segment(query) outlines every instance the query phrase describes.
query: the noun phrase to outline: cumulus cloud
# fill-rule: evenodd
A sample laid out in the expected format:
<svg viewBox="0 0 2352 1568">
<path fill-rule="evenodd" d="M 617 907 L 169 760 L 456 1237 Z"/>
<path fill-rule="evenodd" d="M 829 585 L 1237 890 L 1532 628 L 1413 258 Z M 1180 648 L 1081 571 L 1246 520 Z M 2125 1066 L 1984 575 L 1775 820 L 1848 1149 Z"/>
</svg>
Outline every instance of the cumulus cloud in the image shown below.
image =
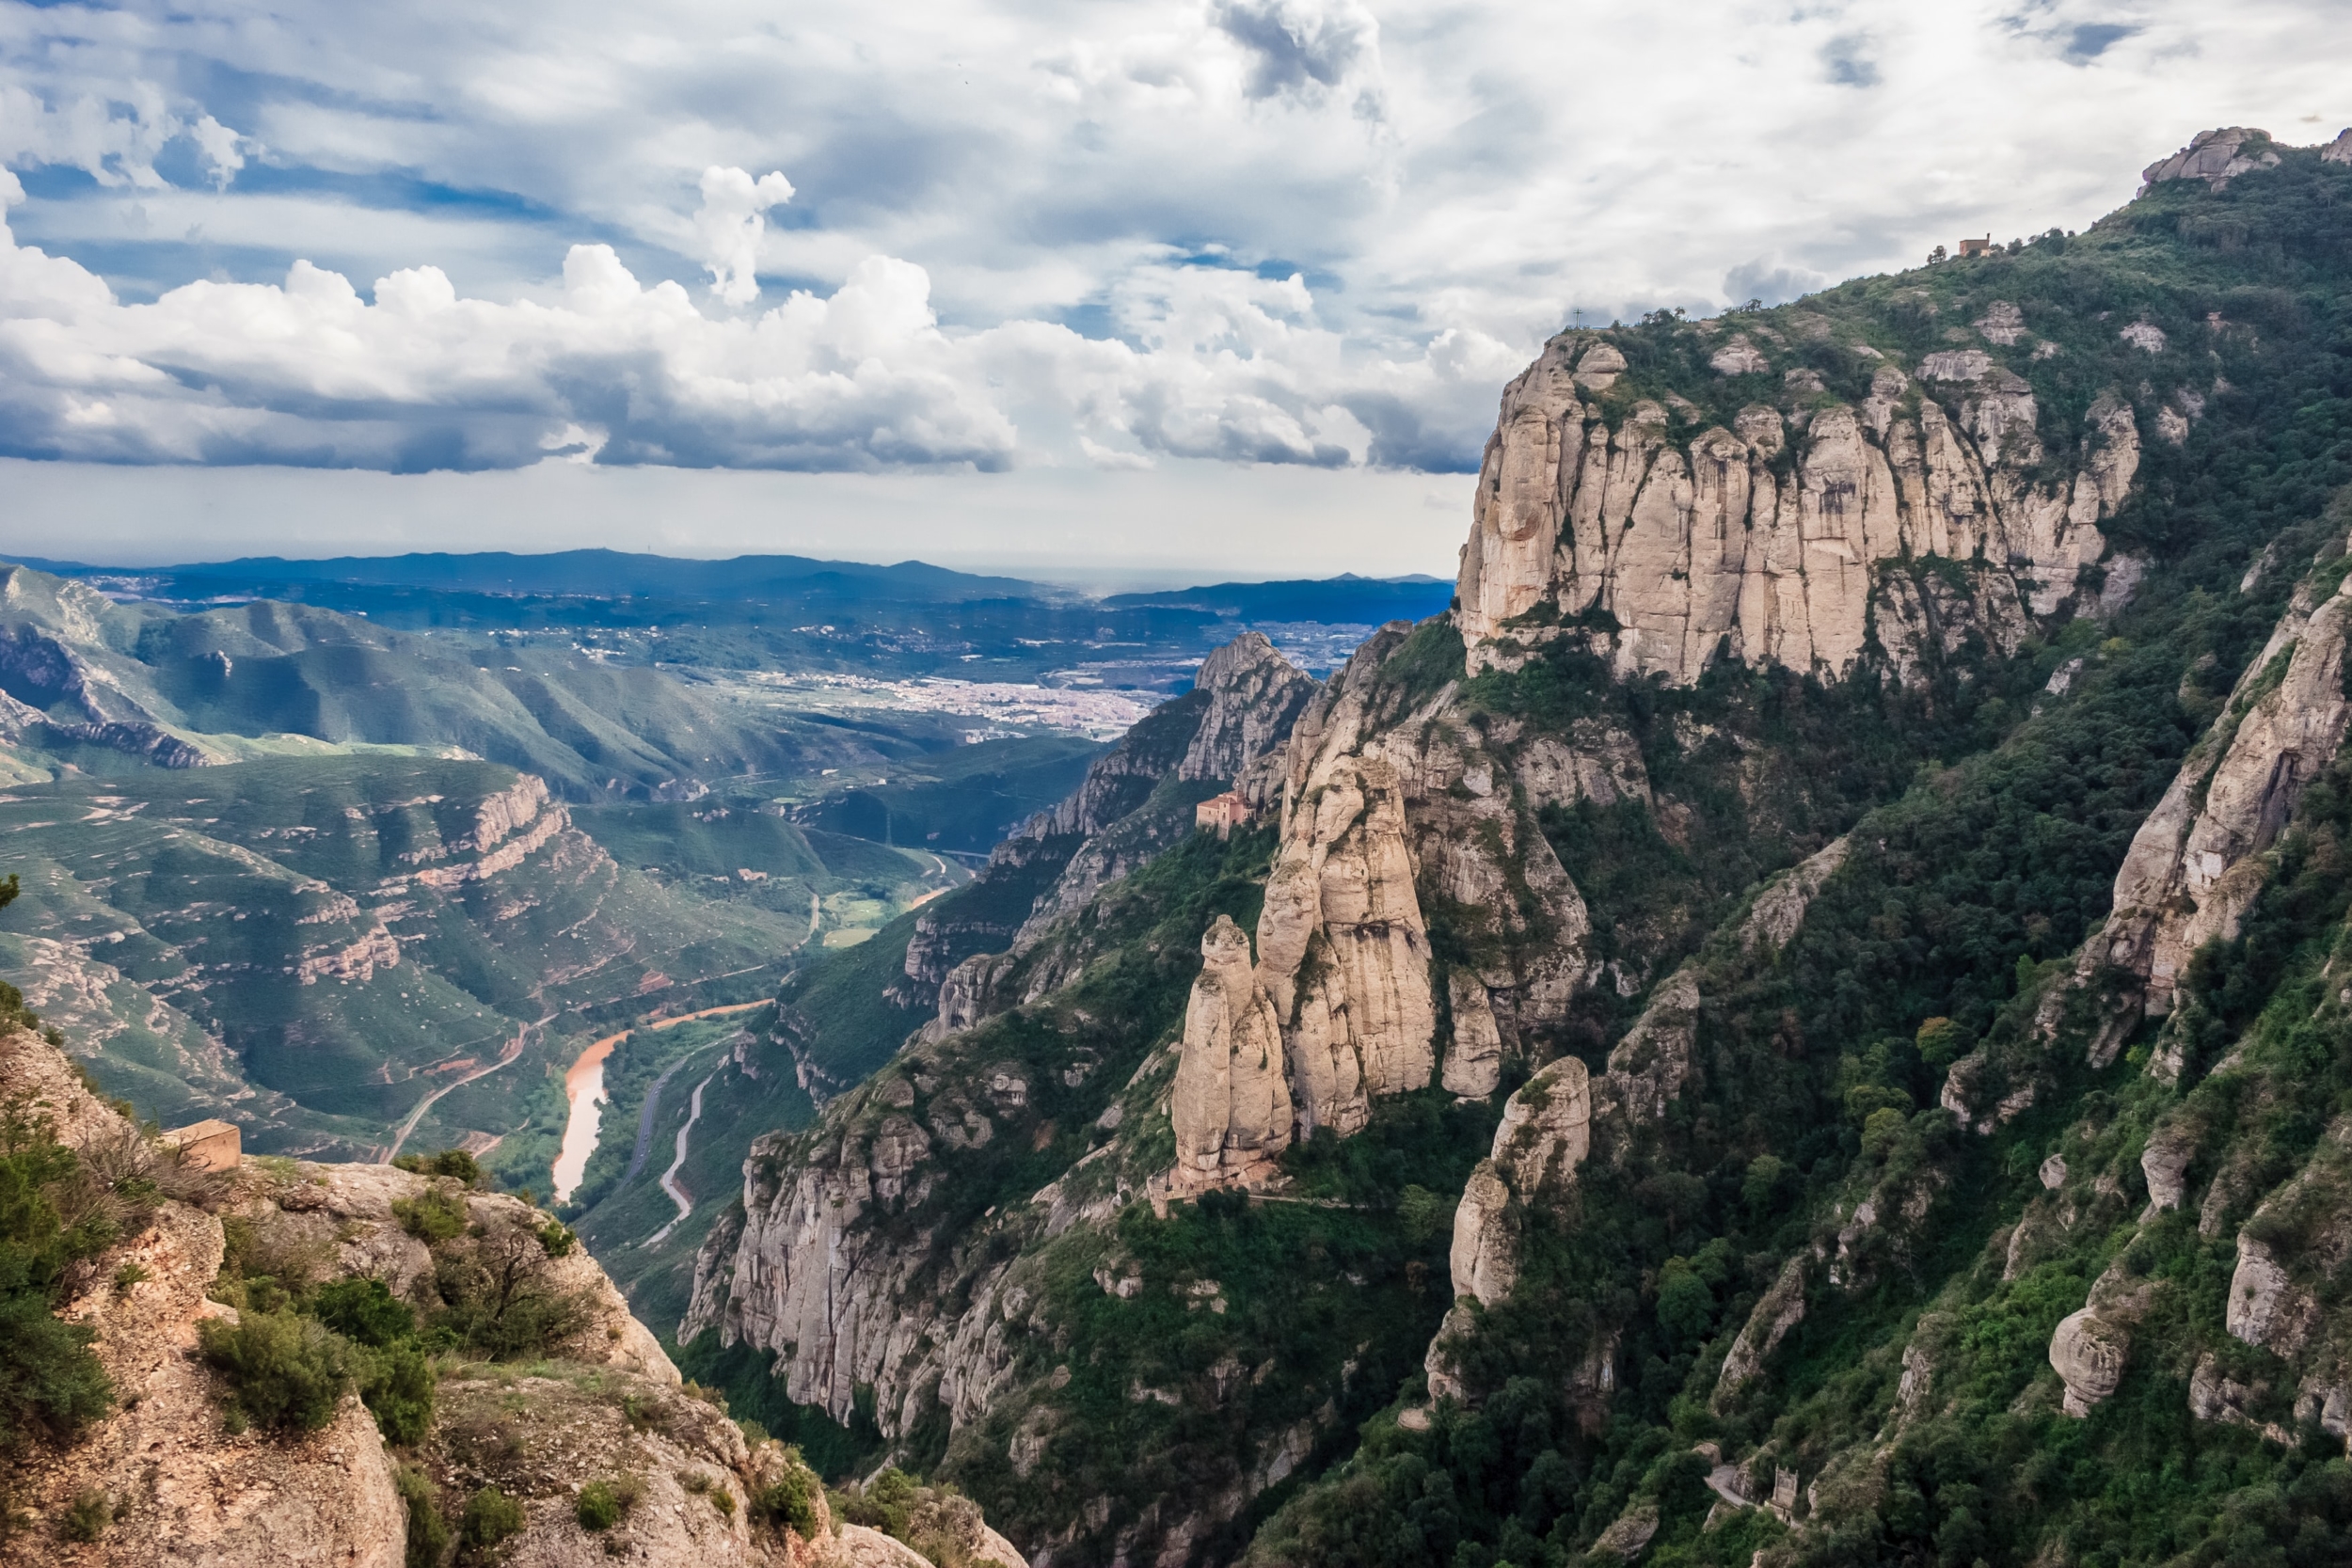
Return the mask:
<svg viewBox="0 0 2352 1568">
<path fill-rule="evenodd" d="M 1010 461 L 1016 433 L 934 325 L 922 269 L 879 257 L 861 263 L 830 298 L 801 292 L 754 320 L 706 319 L 675 281 L 644 288 L 607 245 L 574 245 L 549 297 L 508 303 L 463 298 L 437 267 L 405 269 L 376 280 L 371 304 L 342 276 L 298 261 L 279 284 L 190 283 L 147 305 L 125 304 L 78 264 L 17 244 L 0 232 L 0 453 L 130 462 L 240 462 L 404 469 L 501 467 L 577 452 L 603 462 L 821 469 L 967 464 L 988 469 Z"/>
<path fill-rule="evenodd" d="M 757 316 L 705 316 L 677 282 L 643 284 L 606 245 L 573 245 L 557 289 L 511 303 L 463 297 L 439 267 L 404 268 L 376 280 L 370 302 L 342 275 L 299 261 L 276 284 L 195 282 L 130 305 L 78 263 L 21 245 L 0 225 L 0 455 L 125 462 L 262 463 L 414 470 L 514 467 L 553 458 L 601 464 L 825 470 L 1012 466 L 1022 452 L 1017 410 L 1073 434 L 1074 455 L 1101 467 L 1149 467 L 1154 455 L 1338 467 L 1430 459 L 1469 434 L 1460 420 L 1437 443 L 1402 407 L 1480 401 L 1517 356 L 1499 342 L 1467 355 L 1454 341 L 1413 362 L 1352 362 L 1341 336 L 1312 323 L 1313 298 L 1301 280 L 1174 264 L 1143 268 L 1120 288 L 1115 312 L 1130 340 L 1088 338 L 1064 325 L 1023 320 L 961 335 L 941 330 L 922 267 L 869 256 L 828 297 L 802 290 Z"/>
<path fill-rule="evenodd" d="M 160 187 L 166 182 L 153 167 L 158 153 L 183 127 L 168 108 L 164 95 L 152 83 L 137 80 L 121 83 L 108 94 L 80 93 L 54 104 L 24 87 L 0 79 L 0 163 L 57 165 L 78 168 L 102 187 Z"/>
<path fill-rule="evenodd" d="M 1663 300 L 1699 309 L 1907 262 L 1957 234 L 2074 228 L 2126 198 L 2140 166 L 2208 123 L 2266 124 L 2296 140 L 2352 122 L 2330 63 L 2352 46 L 2352 11 L 2305 0 L 1821 0 L 1797 8 L 1699 0 L 1676 8 L 1583 8 L 1570 25 L 1536 25 L 1506 0 L 1108 0 L 1081 8 L 913 0 L 887 11 L 673 8 L 583 0 L 552 12 L 420 0 L 407 8 L 330 7 L 326 0 L 198 0 L 139 13 L 0 3 L 0 196 L 21 196 L 14 171 L 81 169 L 25 183 L 0 252 L 0 442 L 11 451 L 129 462 L 271 462 L 382 468 L 564 462 L 850 469 L 1195 463 L 1463 470 L 1475 465 L 1502 385 L 1568 320 L 1628 317 Z"/>
<path fill-rule="evenodd" d="M 705 169 L 700 182 L 702 204 L 693 220 L 703 261 L 712 277 L 710 292 L 727 304 L 742 306 L 756 298 L 759 287 L 755 276 L 758 247 L 766 227 L 764 213 L 792 199 L 793 184 L 780 172 L 771 172 L 755 181 L 743 168 L 713 166 Z"/>
<path fill-rule="evenodd" d="M 1352 74 L 1375 72 L 1378 65 L 1378 23 L 1358 0 L 1216 0 L 1211 11 L 1215 25 L 1251 56 L 1246 90 L 1252 99 L 1264 99 L 1286 93 L 1311 97 L 1341 87 Z"/>
</svg>

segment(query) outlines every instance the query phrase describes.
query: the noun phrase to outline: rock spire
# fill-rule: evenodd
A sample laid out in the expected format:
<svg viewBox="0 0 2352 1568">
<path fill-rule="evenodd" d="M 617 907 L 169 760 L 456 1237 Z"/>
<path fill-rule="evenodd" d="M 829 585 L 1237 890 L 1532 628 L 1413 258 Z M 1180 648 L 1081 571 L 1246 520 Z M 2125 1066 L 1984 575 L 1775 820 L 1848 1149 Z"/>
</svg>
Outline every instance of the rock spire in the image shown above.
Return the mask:
<svg viewBox="0 0 2352 1568">
<path fill-rule="evenodd" d="M 1179 1192 L 1262 1182 L 1273 1174 L 1273 1162 L 1291 1142 L 1294 1113 L 1290 1088 L 1285 1077 L 1280 1032 L 1274 1006 L 1252 974 L 1248 937 L 1228 916 L 1219 914 L 1202 939 L 1203 968 L 1191 988 L 1171 1107 L 1178 1154 L 1172 1187 Z"/>
</svg>

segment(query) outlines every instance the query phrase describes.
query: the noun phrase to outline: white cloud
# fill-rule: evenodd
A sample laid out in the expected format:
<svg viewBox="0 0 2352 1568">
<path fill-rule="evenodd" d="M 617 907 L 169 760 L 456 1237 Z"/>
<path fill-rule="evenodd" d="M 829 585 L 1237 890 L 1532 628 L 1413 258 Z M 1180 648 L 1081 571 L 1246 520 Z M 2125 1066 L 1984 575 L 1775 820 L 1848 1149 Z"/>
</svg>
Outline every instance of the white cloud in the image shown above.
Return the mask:
<svg viewBox="0 0 2352 1568">
<path fill-rule="evenodd" d="M 702 206 L 693 218 L 704 264 L 712 276 L 711 293 L 725 303 L 740 306 L 755 300 L 760 290 L 755 276 L 758 246 L 766 228 L 764 213 L 791 199 L 794 188 L 781 172 L 771 172 L 755 181 L 742 169 L 714 166 L 705 169 L 700 182 Z"/>
<path fill-rule="evenodd" d="M 216 190 L 225 191 L 236 173 L 244 166 L 246 138 L 207 114 L 200 117 L 187 132 L 208 166 Z"/>
<path fill-rule="evenodd" d="M 1458 468 L 1476 460 L 1501 386 L 1556 327 L 1673 304 L 1701 309 L 1911 261 L 1959 234 L 2077 227 L 2129 196 L 2138 167 L 2208 123 L 2251 123 L 2315 142 L 2352 119 L 2334 63 L 2352 46 L 2352 10 L 2310 0 L 2137 0 L 2125 16 L 2106 0 L 1829 0 L 1794 8 L 1717 0 L 1662 8 L 1574 3 L 1542 18 L 1500 0 L 1103 0 L 1085 6 L 914 0 L 882 12 L 744 0 L 509 8 L 432 0 L 371 10 L 300 0 L 209 0 L 133 13 L 0 0 L 0 193 L 38 173 L 0 263 L 0 441 L 10 451 L 119 461 L 272 462 L 402 467 L 575 461 L 825 468 L 1209 464 Z"/>
<path fill-rule="evenodd" d="M 828 298 L 798 293 L 753 320 L 706 319 L 675 281 L 644 288 L 607 245 L 575 245 L 549 297 L 504 303 L 460 297 L 439 268 L 405 269 L 377 280 L 372 305 L 342 276 L 298 261 L 279 285 L 190 283 L 148 305 L 125 305 L 76 263 L 7 242 L 0 248 L 0 449 L 14 454 L 137 462 L 258 462 L 390 468 L 516 467 L 567 449 L 593 450 L 603 462 L 832 469 L 955 464 L 995 468 L 1012 459 L 1015 430 L 963 370 L 965 355 L 936 329 L 919 267 L 871 258 Z"/>
<path fill-rule="evenodd" d="M 0 79 L 0 163 L 57 165 L 80 169 L 101 186 L 161 187 L 165 182 L 152 165 L 161 149 L 183 129 L 180 121 L 166 109 L 163 93 L 151 83 L 135 79 L 115 85 L 106 96 L 82 92 L 54 105 L 22 86 Z"/>
<path fill-rule="evenodd" d="M 799 291 L 756 316 L 705 316 L 677 282 L 641 283 L 606 245 L 572 246 L 558 288 L 509 302 L 463 297 L 438 267 L 405 268 L 375 280 L 372 304 L 342 275 L 298 260 L 278 284 L 191 282 L 149 304 L 126 304 L 78 263 L 21 245 L 0 229 L 0 454 L 129 462 L 263 463 L 404 469 L 516 467 L 553 455 L 613 464 L 833 470 L 955 466 L 1002 469 L 1022 457 L 1016 409 L 1073 436 L 1074 456 L 1101 466 L 1150 465 L 1151 454 L 1336 467 L 1413 460 L 1375 451 L 1380 441 L 1427 441 L 1391 404 L 1468 390 L 1480 402 L 1515 356 L 1499 343 L 1470 352 L 1454 337 L 1415 362 L 1351 366 L 1340 336 L 1311 324 L 1313 298 L 1300 280 L 1173 264 L 1143 269 L 1121 285 L 1115 313 L 1132 342 L 1029 320 L 956 335 L 938 326 L 922 268 L 888 257 L 867 257 L 829 297 Z"/>
</svg>

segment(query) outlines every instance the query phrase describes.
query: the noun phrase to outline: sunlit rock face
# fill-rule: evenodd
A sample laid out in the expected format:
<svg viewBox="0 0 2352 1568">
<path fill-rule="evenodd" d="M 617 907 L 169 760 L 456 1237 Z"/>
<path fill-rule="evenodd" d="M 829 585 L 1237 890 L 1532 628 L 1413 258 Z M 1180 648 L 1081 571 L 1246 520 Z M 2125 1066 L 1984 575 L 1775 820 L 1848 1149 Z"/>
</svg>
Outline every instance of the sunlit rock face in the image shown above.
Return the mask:
<svg viewBox="0 0 2352 1568">
<path fill-rule="evenodd" d="M 1883 365 L 1863 405 L 1804 409 L 1802 429 L 1772 405 L 1750 404 L 1726 427 L 1676 430 L 1694 409 L 1646 400 L 1606 413 L 1581 368 L 1605 343 L 1567 333 L 1505 390 L 1497 429 L 1486 447 L 1457 583 L 1458 619 L 1473 671 L 1516 658 L 1514 628 L 1542 636 L 1544 619 L 1604 611 L 1618 626 L 1608 639 L 1617 671 L 1691 684 L 1721 651 L 1743 662 L 1844 675 L 1859 663 L 1874 631 L 1895 663 L 1912 662 L 1931 619 L 1882 589 L 1881 562 L 1931 556 L 1963 563 L 1976 588 L 1965 623 L 2006 650 L 2076 592 L 2078 576 L 2106 551 L 2100 524 L 2116 514 L 2137 470 L 2141 443 L 2130 406 L 2110 396 L 2092 404 L 2076 449 L 2054 478 L 2032 388 L 1979 349 L 1927 355 L 1917 378 Z M 1770 361 L 1744 340 L 1718 355 L 1723 373 L 1752 373 Z M 2026 325 L 2012 306 L 1986 332 L 2012 343 Z"/>
<path fill-rule="evenodd" d="M 2343 687 L 2347 620 L 2352 620 L 2352 583 L 2320 603 L 2300 588 L 2261 655 L 2249 664 L 2221 717 L 2191 751 L 2159 803 L 2140 824 L 2115 880 L 2111 914 L 2104 929 L 2084 946 L 2071 986 L 2054 989 L 2036 1022 L 2045 1038 L 2055 1034 L 2066 996 L 2087 987 L 2121 982 L 2115 1011 L 2090 1039 L 2090 1055 L 2096 1066 L 2111 1062 L 2138 1014 L 2169 1014 L 2191 956 L 2210 940 L 2232 941 L 2269 875 L 2265 854 L 2285 826 L 2303 792 L 2337 754 L 2352 716 Z M 2150 1069 L 2162 1078 L 2178 1073 L 2176 1053 L 2159 1049 Z"/>
<path fill-rule="evenodd" d="M 1364 1125 L 1370 1099 L 1429 1085 L 1436 1068 L 1436 1006 L 1430 985 L 1427 932 L 1416 895 L 1402 787 L 1395 768 L 1383 758 L 1343 752 L 1299 760 L 1295 737 L 1294 782 L 1258 930 L 1259 977 L 1286 1028 L 1301 1132 L 1327 1125 L 1344 1134 Z"/>
<path fill-rule="evenodd" d="M 1278 1021 L 1272 1004 L 1252 974 L 1248 938 L 1228 916 L 1219 915 L 1202 940 L 1203 968 L 1191 990 L 1170 1110 L 1178 1149 L 1174 1186 L 1185 1191 L 1262 1181 L 1274 1175 L 1274 1160 L 1292 1141 L 1293 1109 Z"/>
</svg>

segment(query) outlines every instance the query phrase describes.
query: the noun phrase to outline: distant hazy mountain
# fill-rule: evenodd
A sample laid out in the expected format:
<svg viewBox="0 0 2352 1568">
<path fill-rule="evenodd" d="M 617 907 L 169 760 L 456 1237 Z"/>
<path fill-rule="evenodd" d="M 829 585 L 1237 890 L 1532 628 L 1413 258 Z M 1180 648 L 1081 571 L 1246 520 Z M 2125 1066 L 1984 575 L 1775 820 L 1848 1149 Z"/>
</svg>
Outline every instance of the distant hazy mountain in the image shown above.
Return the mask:
<svg viewBox="0 0 2352 1568">
<path fill-rule="evenodd" d="M 246 596 L 318 600 L 317 589 L 407 589 L 446 594 L 730 602 L 849 600 L 895 605 L 940 605 L 1013 599 L 1059 604 L 1086 599 L 1071 589 L 1007 577 L 968 574 L 911 560 L 888 565 L 781 555 L 694 560 L 598 548 L 536 554 L 433 552 L 309 560 L 264 557 L 153 566 L 110 567 L 27 556 L 15 558 L 35 569 L 111 586 L 137 581 L 140 595 L 183 601 Z M 1099 602 L 1114 610 L 1190 609 L 1226 619 L 1371 625 L 1396 618 L 1420 618 L 1446 608 L 1452 582 L 1425 576 L 1372 579 L 1349 574 L 1327 579 L 1224 583 L 1109 595 Z"/>
<path fill-rule="evenodd" d="M 1067 593 L 1014 578 L 966 574 L 911 561 L 891 565 L 823 561 L 787 555 L 697 560 L 596 548 L 535 554 L 437 552 L 308 560 L 263 557 L 135 569 L 137 575 L 159 578 L 185 593 L 262 594 L 284 586 L 314 583 L 420 588 L 459 593 L 738 600 L 847 591 L 892 600 L 957 601 L 992 597 L 1067 597 Z M 66 576 L 111 575 L 121 569 L 28 560 L 27 563 Z"/>
<path fill-rule="evenodd" d="M 1446 610 L 1454 591 L 1453 581 L 1419 575 L 1394 578 L 1370 578 L 1345 574 L 1333 578 L 1251 582 L 1230 582 L 1153 593 L 1108 595 L 1104 604 L 1121 608 L 1197 608 L 1234 620 L 1271 622 L 1313 622 L 1375 626 L 1395 619 L 1419 620 Z"/>
</svg>

